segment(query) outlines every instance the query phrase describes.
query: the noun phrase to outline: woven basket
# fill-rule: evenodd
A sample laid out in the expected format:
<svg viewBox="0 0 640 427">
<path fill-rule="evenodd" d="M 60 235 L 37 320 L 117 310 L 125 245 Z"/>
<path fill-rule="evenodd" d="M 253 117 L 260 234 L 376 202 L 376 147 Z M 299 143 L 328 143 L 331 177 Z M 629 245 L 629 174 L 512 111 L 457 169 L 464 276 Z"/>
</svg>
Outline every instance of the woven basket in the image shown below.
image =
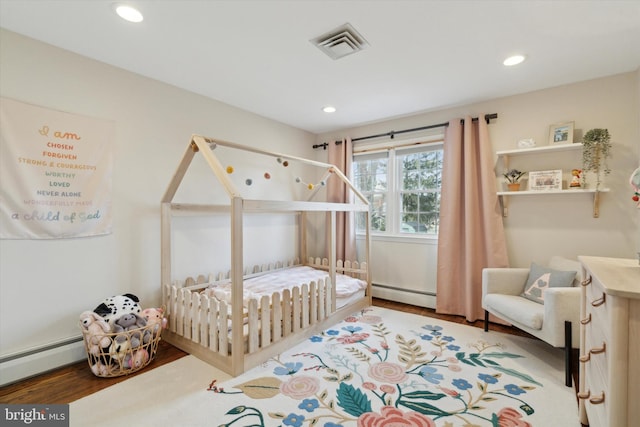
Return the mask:
<svg viewBox="0 0 640 427">
<path fill-rule="evenodd" d="M 89 365 L 95 376 L 102 377 L 116 377 L 131 374 L 144 368 L 154 359 L 161 337 L 162 328 L 158 325 L 151 325 L 119 333 L 106 333 L 102 336 L 98 345 L 92 344 L 89 333 L 80 323 Z"/>
</svg>

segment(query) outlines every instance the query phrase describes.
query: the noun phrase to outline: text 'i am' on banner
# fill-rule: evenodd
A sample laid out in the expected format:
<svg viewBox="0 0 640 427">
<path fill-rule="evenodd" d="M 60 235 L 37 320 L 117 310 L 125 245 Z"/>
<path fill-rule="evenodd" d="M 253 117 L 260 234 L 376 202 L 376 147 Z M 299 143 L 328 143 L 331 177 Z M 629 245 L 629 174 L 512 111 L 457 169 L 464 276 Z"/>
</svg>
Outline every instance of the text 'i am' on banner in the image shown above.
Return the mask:
<svg viewBox="0 0 640 427">
<path fill-rule="evenodd" d="M 48 239 L 82 237 L 109 234 L 112 228 L 112 208 L 111 204 L 113 159 L 112 150 L 114 123 L 110 121 L 57 111 L 5 98 L 0 98 L 0 231 L 0 239 Z"/>
</svg>

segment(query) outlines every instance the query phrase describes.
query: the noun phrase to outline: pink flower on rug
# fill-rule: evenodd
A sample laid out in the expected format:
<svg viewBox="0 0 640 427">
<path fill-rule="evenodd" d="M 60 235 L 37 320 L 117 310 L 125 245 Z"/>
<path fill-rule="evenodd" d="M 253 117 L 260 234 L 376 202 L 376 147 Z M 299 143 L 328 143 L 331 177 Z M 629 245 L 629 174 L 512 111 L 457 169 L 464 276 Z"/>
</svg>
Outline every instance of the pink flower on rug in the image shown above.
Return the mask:
<svg viewBox="0 0 640 427">
<path fill-rule="evenodd" d="M 308 376 L 293 376 L 288 381 L 281 383 L 280 388 L 281 393 L 294 399 L 300 400 L 313 395 L 320 389 L 319 379 Z"/>
<path fill-rule="evenodd" d="M 396 427 L 437 427 L 434 421 L 426 416 L 413 411 L 404 412 L 392 406 L 386 406 L 381 409 L 380 414 L 370 412 L 360 415 L 357 421 L 357 427 L 387 427 L 391 426 Z"/>
<path fill-rule="evenodd" d="M 461 396 L 460 395 L 457 391 L 450 389 L 442 387 L 439 387 L 439 389 L 450 396 L 455 397 Z"/>
<path fill-rule="evenodd" d="M 448 365 L 448 369 L 453 372 L 459 372 L 463 369 L 458 365 L 452 364 L 453 365 Z"/>
<path fill-rule="evenodd" d="M 511 408 L 504 408 L 498 412 L 498 423 L 499 427 L 532 427 L 530 423 L 525 421 L 521 419 L 522 415 L 515 409 Z"/>
<path fill-rule="evenodd" d="M 386 384 L 380 386 L 380 390 L 384 393 L 391 394 L 395 393 L 396 389 L 393 386 Z"/>
<path fill-rule="evenodd" d="M 399 384 L 407 380 L 408 377 L 403 368 L 403 367 L 397 364 L 389 362 L 382 362 L 371 365 L 368 371 L 369 376 L 379 381 L 395 384 Z"/>
<path fill-rule="evenodd" d="M 376 389 L 376 385 L 374 383 L 370 382 L 364 382 L 362 385 L 363 388 L 369 390 L 374 390 Z"/>
<path fill-rule="evenodd" d="M 343 344 L 353 344 L 359 342 L 365 341 L 369 336 L 369 334 L 367 333 L 354 333 L 354 334 L 342 336 L 338 338 L 337 337 L 337 341 Z"/>
</svg>

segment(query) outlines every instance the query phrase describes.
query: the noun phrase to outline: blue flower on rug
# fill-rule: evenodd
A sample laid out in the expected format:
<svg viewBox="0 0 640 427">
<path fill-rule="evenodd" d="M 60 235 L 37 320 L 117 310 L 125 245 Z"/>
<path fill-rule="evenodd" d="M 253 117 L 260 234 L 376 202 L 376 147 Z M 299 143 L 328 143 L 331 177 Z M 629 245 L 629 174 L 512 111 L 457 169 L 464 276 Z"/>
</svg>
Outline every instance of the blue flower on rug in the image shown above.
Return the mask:
<svg viewBox="0 0 640 427">
<path fill-rule="evenodd" d="M 291 413 L 283 419 L 283 424 L 288 426 L 299 427 L 301 426 L 305 419 L 306 418 L 302 415 Z"/>
<path fill-rule="evenodd" d="M 463 379 L 456 379 L 452 381 L 452 385 L 461 390 L 465 390 L 469 389 L 473 387 L 469 382 Z"/>
<path fill-rule="evenodd" d="M 223 426 L 273 426 L 374 427 L 388 425 L 392 421 L 407 427 L 454 427 L 472 426 L 490 427 L 505 426 L 532 427 L 528 419 L 536 413 L 532 403 L 521 399 L 532 393 L 542 393 L 542 383 L 510 361 L 524 356 L 504 351 L 501 344 L 482 341 L 463 342 L 444 326 L 428 324 L 406 337 L 406 331 L 394 331 L 384 322 L 384 317 L 363 313 L 358 316 L 350 316 L 345 322 L 311 338 L 301 345 L 270 360 L 266 370 L 255 369 L 225 383 L 223 387 L 208 387 L 216 396 L 216 407 L 227 404 L 232 408 L 226 412 Z"/>
<path fill-rule="evenodd" d="M 289 362 L 283 364 L 285 365 L 274 368 L 273 372 L 277 375 L 292 375 L 299 371 L 303 366 L 303 362 Z"/>
<path fill-rule="evenodd" d="M 312 412 L 319 407 L 319 404 L 317 399 L 304 399 L 298 406 L 298 408 L 305 410 L 308 412 Z"/>
<path fill-rule="evenodd" d="M 504 386 L 505 389 L 508 393 L 513 395 L 517 395 L 522 394 L 527 392 L 515 384 L 509 384 Z"/>
<path fill-rule="evenodd" d="M 445 377 L 441 374 L 437 373 L 437 368 L 430 366 L 425 366 L 420 370 L 419 375 L 423 378 L 430 383 L 438 385 Z"/>
</svg>

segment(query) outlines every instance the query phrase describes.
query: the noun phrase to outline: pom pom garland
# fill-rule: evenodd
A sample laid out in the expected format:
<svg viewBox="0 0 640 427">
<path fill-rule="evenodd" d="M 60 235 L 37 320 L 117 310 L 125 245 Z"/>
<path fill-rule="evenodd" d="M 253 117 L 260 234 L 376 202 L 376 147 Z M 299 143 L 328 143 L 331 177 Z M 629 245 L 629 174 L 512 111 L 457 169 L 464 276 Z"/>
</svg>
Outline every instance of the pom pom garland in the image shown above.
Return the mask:
<svg viewBox="0 0 640 427">
<path fill-rule="evenodd" d="M 322 180 L 317 184 L 309 183 L 304 182 L 300 177 L 296 177 L 295 180 L 296 183 L 301 183 L 305 185 L 309 190 L 313 190 L 317 185 L 324 186 L 326 185 L 326 181 Z"/>
</svg>

